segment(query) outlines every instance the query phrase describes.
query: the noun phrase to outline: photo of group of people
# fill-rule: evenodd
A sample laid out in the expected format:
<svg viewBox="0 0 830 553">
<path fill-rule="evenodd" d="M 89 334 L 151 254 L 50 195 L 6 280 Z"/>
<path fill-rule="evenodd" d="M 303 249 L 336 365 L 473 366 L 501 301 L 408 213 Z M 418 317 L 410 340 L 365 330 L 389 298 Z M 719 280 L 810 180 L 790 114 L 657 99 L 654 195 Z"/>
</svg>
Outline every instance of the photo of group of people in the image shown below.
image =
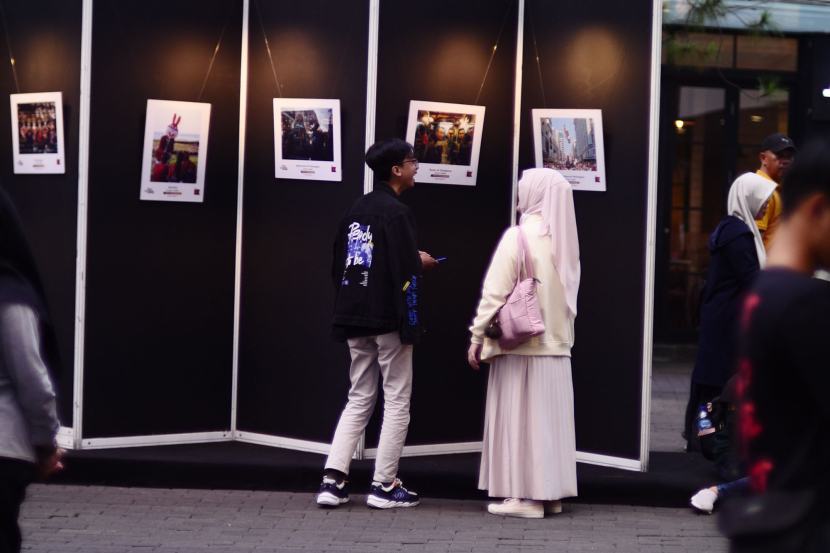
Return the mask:
<svg viewBox="0 0 830 553">
<path fill-rule="evenodd" d="M 14 174 L 65 174 L 63 138 L 63 109 L 61 92 L 44 92 L 46 93 L 10 94 L 12 143 L 13 147 Z"/>
<path fill-rule="evenodd" d="M 605 191 L 605 176 L 601 110 L 533 109 L 533 120 L 536 166 L 557 170 L 570 182 L 574 190 Z"/>
<path fill-rule="evenodd" d="M 340 103 L 338 99 L 273 98 L 275 170 L 275 178 L 284 179 L 334 181 L 342 181 L 340 130 Z"/>
<path fill-rule="evenodd" d="M 415 149 L 415 155 L 420 163 L 470 166 L 475 133 L 475 115 L 424 110 L 418 110 L 417 115 L 417 124 L 412 142 Z"/>
<path fill-rule="evenodd" d="M 413 145 L 415 157 L 421 166 L 414 178 L 419 183 L 449 184 L 474 186 L 476 182 L 485 108 L 480 106 L 411 100 L 410 104 L 406 135 L 406 140 Z"/>
<path fill-rule="evenodd" d="M 22 154 L 43 153 L 58 153 L 57 115 L 55 102 L 42 102 L 38 103 L 17 104 L 17 113 L 19 140 L 18 152 Z"/>
<path fill-rule="evenodd" d="M 543 118 L 541 125 L 541 136 L 544 167 L 559 170 L 596 171 L 597 167 L 595 136 L 593 120 L 584 118 L 565 119 L 559 118 Z"/>
<path fill-rule="evenodd" d="M 141 200 L 202 202 L 203 197 L 204 179 L 210 111 L 210 104 L 156 100 L 148 100 L 143 159 Z"/>
<path fill-rule="evenodd" d="M 323 108 L 300 110 L 295 110 L 283 108 L 281 112 L 282 144 L 283 159 L 293 160 L 334 161 L 334 147 L 332 137 L 333 125 L 332 108 Z"/>
</svg>

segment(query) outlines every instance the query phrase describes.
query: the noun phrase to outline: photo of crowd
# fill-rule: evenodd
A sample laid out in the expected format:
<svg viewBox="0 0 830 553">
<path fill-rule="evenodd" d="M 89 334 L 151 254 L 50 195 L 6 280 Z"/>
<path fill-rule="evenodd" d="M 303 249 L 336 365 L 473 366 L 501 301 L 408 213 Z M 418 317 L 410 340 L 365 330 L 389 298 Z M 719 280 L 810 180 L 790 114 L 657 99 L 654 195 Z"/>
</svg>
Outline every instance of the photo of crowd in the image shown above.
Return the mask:
<svg viewBox="0 0 830 553">
<path fill-rule="evenodd" d="M 43 102 L 35 103 L 18 104 L 17 109 L 19 140 L 19 154 L 36 154 L 43 153 L 58 154 L 58 139 L 56 114 L 56 102 Z"/>
<path fill-rule="evenodd" d="M 595 138 L 594 121 L 589 118 L 541 118 L 541 138 L 543 167 L 558 170 L 583 171 L 597 171 L 597 151 Z"/>
<path fill-rule="evenodd" d="M 200 141 L 199 134 L 193 134 L 179 133 L 179 126 L 183 117 L 192 119 L 191 125 L 195 123 L 197 129 L 202 115 L 198 112 L 174 114 L 172 120 L 165 130 L 154 131 L 151 153 L 151 165 L 150 182 L 186 183 L 196 183 Z"/>
<path fill-rule="evenodd" d="M 282 160 L 304 160 L 334 162 L 333 125 L 333 110 L 329 108 L 320 108 L 300 110 L 282 108 L 281 113 L 282 139 Z"/>
<path fill-rule="evenodd" d="M 429 164 L 438 164 L 470 166 L 475 136 L 475 115 L 469 114 L 450 113 L 439 111 L 418 110 L 417 115 L 417 121 L 414 133 L 410 138 L 415 150 L 415 155 L 419 162 Z"/>
</svg>

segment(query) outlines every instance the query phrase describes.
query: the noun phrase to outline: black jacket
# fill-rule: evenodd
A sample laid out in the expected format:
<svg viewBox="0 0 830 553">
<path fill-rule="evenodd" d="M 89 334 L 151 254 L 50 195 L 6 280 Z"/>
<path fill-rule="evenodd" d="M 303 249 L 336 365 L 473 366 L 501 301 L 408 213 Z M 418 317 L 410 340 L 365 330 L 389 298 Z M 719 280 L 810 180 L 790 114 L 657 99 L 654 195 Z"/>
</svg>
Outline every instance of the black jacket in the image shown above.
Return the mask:
<svg viewBox="0 0 830 553">
<path fill-rule="evenodd" d="M 720 223 L 710 238 L 708 246 L 712 258 L 702 304 L 700 332 L 697 356 L 692 376 L 692 382 L 715 387 L 723 387 L 733 374 L 736 360 L 738 310 L 741 298 L 760 270 L 753 234 L 745 222 L 733 216 L 727 216 Z"/>
<path fill-rule="evenodd" d="M 336 297 L 333 320 L 332 338 L 339 341 L 344 339 L 342 327 L 359 327 L 390 332 L 398 330 L 403 344 L 416 344 L 419 340 L 421 329 L 419 318 L 419 299 L 422 265 L 417 245 L 415 219 L 410 209 L 400 201 L 395 191 L 388 184 L 377 182 L 374 190 L 355 201 L 341 220 L 335 241 L 332 274 Z"/>
</svg>

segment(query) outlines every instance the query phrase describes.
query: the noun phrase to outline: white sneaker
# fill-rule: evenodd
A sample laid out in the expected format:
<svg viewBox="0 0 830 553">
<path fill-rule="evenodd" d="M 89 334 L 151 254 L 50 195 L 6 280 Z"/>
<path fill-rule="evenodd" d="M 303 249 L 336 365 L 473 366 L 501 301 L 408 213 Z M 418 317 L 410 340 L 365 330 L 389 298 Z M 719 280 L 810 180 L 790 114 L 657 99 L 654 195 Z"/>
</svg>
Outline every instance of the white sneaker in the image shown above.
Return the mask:
<svg viewBox="0 0 830 553">
<path fill-rule="evenodd" d="M 718 499 L 718 494 L 707 488 L 702 490 L 701 490 L 691 498 L 691 505 L 696 509 L 707 514 L 712 514 L 714 506 Z"/>
<path fill-rule="evenodd" d="M 562 509 L 562 504 L 561 500 L 554 500 L 550 501 L 544 501 L 544 513 L 549 514 L 558 514 L 562 513 L 563 507 Z"/>
<path fill-rule="evenodd" d="M 538 501 L 527 502 L 517 498 L 508 498 L 502 503 L 495 503 L 488 505 L 488 512 L 492 514 L 497 515 L 525 518 L 544 518 L 544 508 L 542 502 Z"/>
</svg>

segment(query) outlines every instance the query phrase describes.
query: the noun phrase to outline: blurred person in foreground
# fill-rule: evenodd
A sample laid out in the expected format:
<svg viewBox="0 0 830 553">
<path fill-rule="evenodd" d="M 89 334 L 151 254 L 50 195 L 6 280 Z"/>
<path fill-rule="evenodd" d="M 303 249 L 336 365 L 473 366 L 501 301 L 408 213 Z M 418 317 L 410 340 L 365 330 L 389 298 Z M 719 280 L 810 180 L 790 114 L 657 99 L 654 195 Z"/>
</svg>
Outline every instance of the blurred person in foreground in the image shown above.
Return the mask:
<svg viewBox="0 0 830 553">
<path fill-rule="evenodd" d="M 756 279 L 744 301 L 739 319 L 738 394 L 738 451 L 747 462 L 751 496 L 724 504 L 719 521 L 720 529 L 730 538 L 733 551 L 830 552 L 830 400 L 830 290 L 829 284 L 812 276 L 817 268 L 830 266 L 830 143 L 816 142 L 804 148 L 790 168 L 782 192 L 783 208 L 782 219 L 768 257 L 767 267 Z"/>
<path fill-rule="evenodd" d="M 63 452 L 55 442 L 59 426 L 52 382 L 59 368 L 55 336 L 37 267 L 19 218 L 8 196 L 0 188 L 0 553 L 20 551 L 21 537 L 18 525 L 19 508 L 24 499 L 26 487 L 34 479 L 42 479 L 62 468 L 60 461 Z"/>
</svg>

